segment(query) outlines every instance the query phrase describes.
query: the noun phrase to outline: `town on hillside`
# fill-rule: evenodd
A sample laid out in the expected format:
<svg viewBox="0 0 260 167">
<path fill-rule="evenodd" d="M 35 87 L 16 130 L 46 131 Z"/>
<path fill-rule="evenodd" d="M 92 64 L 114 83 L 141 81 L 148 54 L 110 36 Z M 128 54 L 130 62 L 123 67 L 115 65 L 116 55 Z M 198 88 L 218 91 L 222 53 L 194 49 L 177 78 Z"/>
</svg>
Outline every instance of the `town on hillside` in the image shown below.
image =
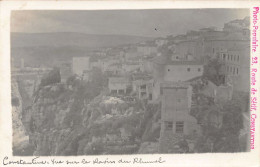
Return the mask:
<svg viewBox="0 0 260 167">
<path fill-rule="evenodd" d="M 249 137 L 249 116 L 250 62 L 250 42 L 249 17 L 226 22 L 221 30 L 215 27 L 207 27 L 196 30 L 189 31 L 183 34 L 157 38 L 132 44 L 123 44 L 113 47 L 104 47 L 90 51 L 82 55 L 75 55 L 65 60 L 59 60 L 54 68 L 45 66 L 34 67 L 27 64 L 25 59 L 11 60 L 13 122 L 14 134 L 13 146 L 14 154 L 21 155 L 80 155 L 113 154 L 184 153 L 229 152 L 242 152 L 249 151 L 250 142 Z"/>
</svg>

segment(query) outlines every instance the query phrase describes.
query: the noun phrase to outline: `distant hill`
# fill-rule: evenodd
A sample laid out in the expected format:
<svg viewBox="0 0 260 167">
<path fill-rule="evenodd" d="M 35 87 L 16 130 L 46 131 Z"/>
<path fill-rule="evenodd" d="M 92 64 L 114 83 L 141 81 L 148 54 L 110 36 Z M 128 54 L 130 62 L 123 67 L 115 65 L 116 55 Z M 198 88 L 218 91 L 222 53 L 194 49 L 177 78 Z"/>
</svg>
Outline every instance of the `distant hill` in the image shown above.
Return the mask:
<svg viewBox="0 0 260 167">
<path fill-rule="evenodd" d="M 40 65 L 49 66 L 53 66 L 57 64 L 62 61 L 68 61 L 71 57 L 76 56 L 84 56 L 89 55 L 90 50 L 95 50 L 99 48 L 108 47 L 112 47 L 121 45 L 126 44 L 132 44 L 144 41 L 150 40 L 153 38 L 135 36 L 119 35 L 96 35 L 80 33 L 73 33 L 71 32 L 67 33 L 59 32 L 57 33 L 11 33 L 11 54 L 12 58 L 14 58 L 16 66 L 19 66 L 20 59 L 23 58 L 26 66 L 42 66 Z"/>
<path fill-rule="evenodd" d="M 11 33 L 11 41 L 12 47 L 24 47 L 45 46 L 52 46 L 56 47 L 69 46 L 75 46 L 79 47 L 80 46 L 88 48 L 89 48 L 112 47 L 124 44 L 128 44 L 141 42 L 143 41 L 150 40 L 153 38 L 136 36 L 120 35 L 106 35 L 86 34 L 82 33 L 66 32 L 56 32 L 54 33 Z"/>
</svg>

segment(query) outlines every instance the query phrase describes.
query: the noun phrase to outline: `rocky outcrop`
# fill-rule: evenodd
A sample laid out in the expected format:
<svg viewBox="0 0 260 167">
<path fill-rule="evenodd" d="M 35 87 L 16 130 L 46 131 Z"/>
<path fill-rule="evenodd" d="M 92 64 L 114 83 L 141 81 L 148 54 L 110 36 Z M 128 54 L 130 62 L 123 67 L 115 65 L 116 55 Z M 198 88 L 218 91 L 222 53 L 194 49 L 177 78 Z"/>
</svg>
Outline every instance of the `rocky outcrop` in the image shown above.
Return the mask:
<svg viewBox="0 0 260 167">
<path fill-rule="evenodd" d="M 12 80 L 11 88 L 12 112 L 12 117 L 13 135 L 13 151 L 14 155 L 17 154 L 21 153 L 27 146 L 29 142 L 29 137 L 30 136 L 26 135 L 26 132 L 22 122 L 22 99 L 18 89 L 18 85 L 16 81 L 14 80 Z"/>
<path fill-rule="evenodd" d="M 158 113 L 156 110 L 149 114 L 147 104 L 137 100 L 134 102 L 128 102 L 116 97 L 112 97 L 107 94 L 103 93 L 101 88 L 95 87 L 94 83 L 86 83 L 83 81 L 78 81 L 74 86 L 63 83 L 56 83 L 40 87 L 34 94 L 34 101 L 30 111 L 31 118 L 29 125 L 30 143 L 34 145 L 35 149 L 33 154 L 42 156 L 57 155 L 84 155 L 107 154 L 127 154 L 138 153 L 141 144 L 147 140 L 147 138 L 159 137 Z M 150 119 L 155 121 L 148 123 Z M 152 127 L 148 127 L 152 123 Z"/>
</svg>

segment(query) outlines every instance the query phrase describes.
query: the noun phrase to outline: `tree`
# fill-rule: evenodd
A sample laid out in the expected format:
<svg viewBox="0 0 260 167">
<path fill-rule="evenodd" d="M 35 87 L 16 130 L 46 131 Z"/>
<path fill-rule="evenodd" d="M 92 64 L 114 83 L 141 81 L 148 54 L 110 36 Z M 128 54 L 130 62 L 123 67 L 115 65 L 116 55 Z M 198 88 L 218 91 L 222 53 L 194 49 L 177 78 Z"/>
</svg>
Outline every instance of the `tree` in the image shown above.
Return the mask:
<svg viewBox="0 0 260 167">
<path fill-rule="evenodd" d="M 223 105 L 223 110 L 224 114 L 223 121 L 222 132 L 226 135 L 235 134 L 233 135 L 238 135 L 240 130 L 241 129 L 243 128 L 242 111 L 242 107 L 240 102 L 236 100 L 232 100 Z"/>
<path fill-rule="evenodd" d="M 242 105 L 237 99 L 233 99 L 220 106 L 212 105 L 207 107 L 207 106 L 200 108 L 198 112 L 195 116 L 198 120 L 204 120 L 203 126 L 203 135 L 204 139 L 199 139 L 196 145 L 198 152 L 209 152 L 209 150 L 215 152 L 238 152 L 240 147 L 239 144 L 239 131 L 243 128 L 242 113 Z M 215 118 L 210 116 L 216 116 L 219 114 L 223 116 L 221 127 L 216 127 L 213 125 L 211 125 L 210 118 Z M 211 143 L 212 146 L 207 144 Z M 205 142 L 209 140 L 209 143 Z"/>
<path fill-rule="evenodd" d="M 224 64 L 217 59 L 213 58 L 215 59 L 210 59 L 206 65 L 204 66 L 204 70 L 203 77 L 209 80 L 218 86 L 224 83 L 224 76 L 225 78 L 224 71 Z"/>
<path fill-rule="evenodd" d="M 52 84 L 61 82 L 60 71 L 58 68 L 54 68 L 53 70 L 49 72 L 46 76 L 43 77 L 41 81 L 40 86 L 45 86 L 50 85 Z"/>
</svg>

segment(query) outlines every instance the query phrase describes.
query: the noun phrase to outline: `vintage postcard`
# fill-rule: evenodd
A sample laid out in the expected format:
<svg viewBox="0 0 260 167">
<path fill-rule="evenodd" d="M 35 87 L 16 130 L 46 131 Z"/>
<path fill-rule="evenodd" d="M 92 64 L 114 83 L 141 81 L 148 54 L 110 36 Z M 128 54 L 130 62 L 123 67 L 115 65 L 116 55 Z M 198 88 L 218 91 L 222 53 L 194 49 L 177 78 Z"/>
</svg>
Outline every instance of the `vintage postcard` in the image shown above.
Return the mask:
<svg viewBox="0 0 260 167">
<path fill-rule="evenodd" d="M 259 142 L 258 75 L 259 66 L 258 59 L 260 49 L 258 45 L 259 35 L 259 5 L 252 1 L 231 2 L 205 1 L 189 2 L 179 1 L 147 2 L 114 1 L 106 2 L 62 2 L 46 1 L 34 2 L 30 1 L 24 2 L 4 1 L 0 4 L 1 30 L 1 67 L 0 103 L 1 166 L 113 166 L 144 166 L 148 167 L 173 166 L 259 166 Z"/>
</svg>

